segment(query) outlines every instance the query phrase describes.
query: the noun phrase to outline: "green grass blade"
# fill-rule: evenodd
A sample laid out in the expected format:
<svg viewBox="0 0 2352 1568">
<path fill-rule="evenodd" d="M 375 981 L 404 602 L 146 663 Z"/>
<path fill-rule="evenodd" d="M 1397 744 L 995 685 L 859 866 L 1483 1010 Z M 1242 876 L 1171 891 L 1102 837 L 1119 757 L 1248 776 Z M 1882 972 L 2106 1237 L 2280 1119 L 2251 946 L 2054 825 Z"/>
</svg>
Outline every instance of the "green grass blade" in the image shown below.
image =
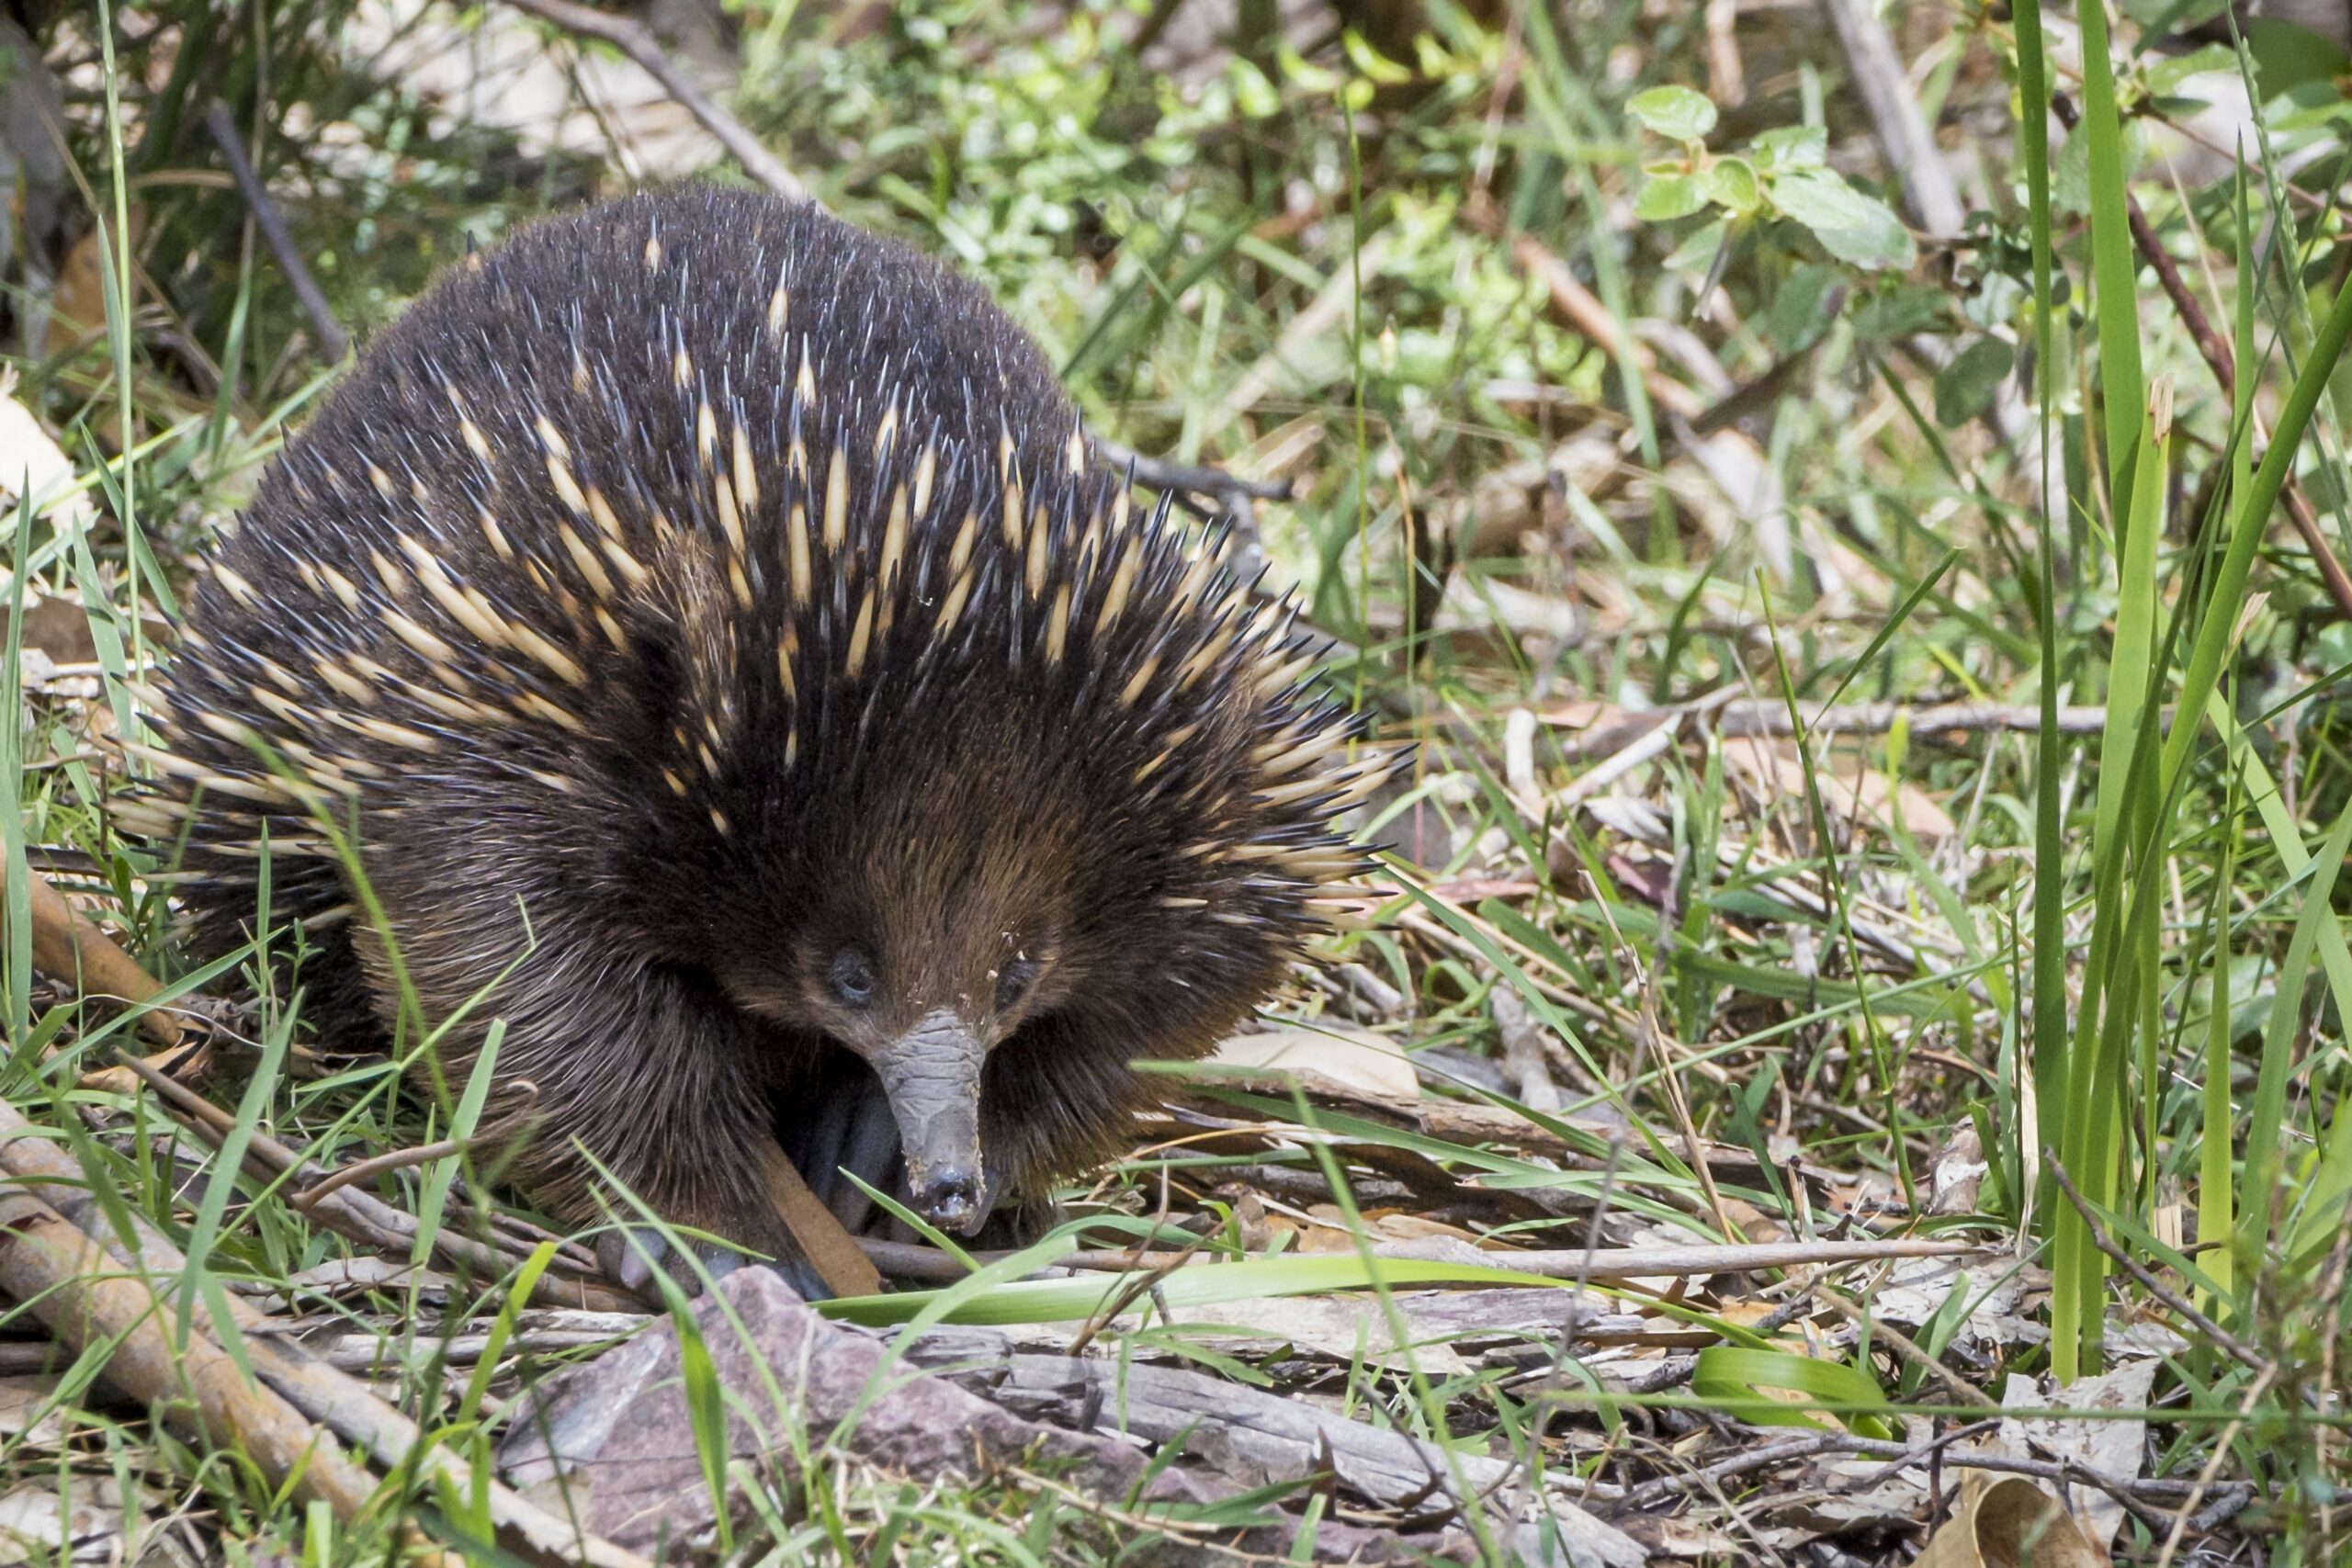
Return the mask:
<svg viewBox="0 0 2352 1568">
<path fill-rule="evenodd" d="M 2286 1094 L 2301 1013 L 2305 980 L 2321 930 L 2336 925 L 2331 901 L 2337 874 L 2352 844 L 2352 805 L 2347 805 L 2312 865 L 2302 906 L 2286 957 L 2281 962 L 2270 1015 L 2262 1043 L 2256 1090 L 2250 1108 L 2245 1158 L 2240 1192 L 2241 1236 L 2245 1258 L 2257 1258 L 2266 1255 L 2272 1232 L 2275 1190 L 2280 1169 Z"/>
<path fill-rule="evenodd" d="M 2109 477 L 2109 516 L 2120 530 L 2131 513 L 2132 487 L 2137 477 L 2136 449 L 2144 399 L 2135 259 L 2129 228 L 2126 183 L 2109 33 L 2102 3 L 2077 6 L 2081 35 L 2083 87 L 2081 120 L 2075 133 L 2086 138 L 2095 321 L 2107 440 L 2106 461 Z"/>
</svg>

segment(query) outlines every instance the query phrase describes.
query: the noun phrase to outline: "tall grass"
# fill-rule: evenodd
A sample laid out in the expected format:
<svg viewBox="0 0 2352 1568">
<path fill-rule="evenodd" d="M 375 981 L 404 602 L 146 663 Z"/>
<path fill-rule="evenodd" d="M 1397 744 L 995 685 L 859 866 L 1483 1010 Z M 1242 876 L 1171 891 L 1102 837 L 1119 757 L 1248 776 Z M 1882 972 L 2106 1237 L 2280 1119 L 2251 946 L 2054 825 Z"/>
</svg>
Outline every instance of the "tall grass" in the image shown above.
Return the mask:
<svg viewBox="0 0 2352 1568">
<path fill-rule="evenodd" d="M 2148 393 L 2143 373 L 2146 310 L 2130 230 L 2110 42 L 2098 6 L 2080 8 L 2085 58 L 2079 135 L 2087 140 L 2092 331 L 2083 380 L 2098 388 L 2103 418 L 2082 422 L 2078 471 L 2105 474 L 2097 565 L 2117 606 L 2110 637 L 2070 638 L 2061 626 L 2051 562 L 2062 519 L 2044 518 L 2035 988 L 2037 1134 L 2120 1235 L 2149 1235 L 2175 1138 L 2197 1138 L 2202 1281 L 2242 1329 L 2256 1323 L 2256 1285 L 2291 1295 L 2316 1280 L 2278 1278 L 2270 1243 L 2293 1146 L 2334 1147 L 2316 1093 L 2305 1102 L 2312 1124 L 2289 1126 L 2286 1085 L 2317 1063 L 2303 982 L 2312 953 L 2343 941 L 2330 898 L 2344 844 L 2340 824 L 2313 852 L 2266 780 L 2258 794 L 2245 768 L 2259 768 L 2219 693 L 2247 611 L 2251 571 L 2352 330 L 2352 288 L 2328 299 L 2276 413 L 2258 467 L 2253 462 L 2257 383 L 2269 360 L 2255 342 L 2262 282 L 2249 233 L 2244 173 L 2237 186 L 2235 394 L 2210 519 L 2168 519 L 2170 389 Z M 2084 674 L 2102 681 L 2107 705 L 2088 843 L 2090 933 L 2073 1025 L 2064 1023 L 2063 915 L 2073 889 L 2070 860 L 2057 851 L 2055 792 L 2064 756 L 2053 719 L 2057 689 Z M 2052 1366 L 2063 1381 L 2097 1369 L 2107 1323 L 2109 1263 L 2074 1208 L 2045 1192 L 2040 1213 L 2052 1246 Z M 2234 907 L 2256 872 L 2268 890 L 2261 901 L 2293 911 L 2293 939 L 2279 966 L 2250 1100 L 2233 1094 L 2229 975 L 2261 931 Z M 2203 1073 L 2194 1126 L 2168 1115 L 2167 1079 L 2181 1067 L 2169 1015 L 2200 962 L 2211 977 L 2204 1050 L 2184 1060 Z M 2165 918 L 2177 864 L 2207 858 L 2217 787 L 2223 840 L 2192 927 L 2211 933 L 2210 957 L 2199 958 Z M 2047 76 L 2038 6 L 2026 4 L 2017 17 L 2027 156 L 2041 140 Z M 2050 191 L 2036 158 L 2028 163 L 2040 348 L 2049 351 Z M 2305 276 L 2281 260 L 2282 337 L 2303 322 Z M 2253 801 L 2267 852 L 2238 850 L 2238 814 Z M 2165 558 L 2160 541 L 2176 526 L 2192 529 L 2199 545 Z M 2352 993 L 2341 966 L 2331 974 L 2339 1020 Z M 2270 211 L 2288 209 L 2273 171 L 2263 169 Z M 2053 371 L 2048 366 L 2037 385 L 2046 429 Z M 2235 757 L 2239 782 L 2215 778 L 2211 765 Z M 2272 249 L 2283 258 L 2297 253 L 2290 231 Z"/>
</svg>

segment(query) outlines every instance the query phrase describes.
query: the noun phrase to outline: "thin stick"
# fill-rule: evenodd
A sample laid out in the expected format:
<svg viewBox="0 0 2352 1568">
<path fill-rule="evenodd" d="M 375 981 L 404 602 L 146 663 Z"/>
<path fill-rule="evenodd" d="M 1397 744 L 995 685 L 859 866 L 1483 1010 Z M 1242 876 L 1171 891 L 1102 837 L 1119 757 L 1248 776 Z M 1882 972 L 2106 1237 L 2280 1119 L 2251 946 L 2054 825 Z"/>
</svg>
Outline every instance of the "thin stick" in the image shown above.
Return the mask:
<svg viewBox="0 0 2352 1568">
<path fill-rule="evenodd" d="M 1097 437 L 1092 440 L 1098 457 L 1110 468 L 1131 474 L 1136 480 L 1155 490 L 1205 496 L 1225 502 L 1230 510 L 1246 513 L 1248 501 L 1289 501 L 1295 491 L 1290 480 L 1250 479 L 1215 467 L 1187 465 L 1145 457 L 1124 446 Z"/>
<path fill-rule="evenodd" d="M 413 1247 L 418 1222 L 360 1187 L 343 1186 L 312 1197 L 312 1207 L 304 1212 L 311 1220 L 374 1251 L 400 1255 Z M 556 1266 L 542 1274 L 530 1297 L 535 1305 L 600 1310 L 636 1310 L 643 1304 L 634 1296 L 613 1288 L 571 1256 L 560 1251 Z M 217 1148 L 234 1119 L 206 1098 L 126 1054 L 122 1064 L 156 1093 L 167 1110 Z M 432 1237 L 433 1250 L 445 1263 L 480 1278 L 495 1279 L 512 1270 L 520 1260 L 512 1248 L 486 1243 L 445 1224 Z M 247 1159 L 262 1177 L 289 1174 L 314 1189 L 331 1173 L 271 1136 L 255 1130 L 248 1135 Z"/>
<path fill-rule="evenodd" d="M 2126 213 L 2135 249 L 2154 273 L 2225 398 L 2235 401 L 2235 364 L 2228 346 L 2182 276 L 2136 199 L 2126 193 Z M 2281 492 L 2290 519 L 2305 546 L 2340 616 L 2352 621 L 2352 574 L 2335 555 L 2309 498 L 2290 473 Z M 2079 122 L 2079 109 L 2063 94 L 2052 98 L 2054 111 L 2070 130 Z"/>
<path fill-rule="evenodd" d="M 1884 734 L 1902 721 L 1917 735 L 1943 731 L 2035 731 L 2041 723 L 2038 706 L 1966 703 L 1916 705 L 1895 703 L 1875 703 L 1839 705 L 1804 705 L 1806 734 Z M 1786 703 L 1754 700 L 1727 703 L 1722 708 L 1722 729 L 1725 735 L 1792 735 L 1793 730 Z M 2104 706 L 2075 705 L 2060 709 L 2058 725 L 2062 733 L 2096 733 L 2105 723 Z"/>
<path fill-rule="evenodd" d="M 283 220 L 249 158 L 227 105 L 216 99 L 206 111 L 206 124 L 249 211 L 303 311 L 322 358 L 331 364 L 342 362 L 351 349 L 351 338 L 336 321 L 324 296 L 310 272 Z"/>
<path fill-rule="evenodd" d="M 1815 1296 L 1867 1337 L 1887 1346 L 1900 1358 L 1939 1381 L 1958 1403 L 1993 1409 L 2001 1407 L 1984 1392 L 1964 1381 L 1913 1339 L 1836 1292 L 1821 1287 L 1816 1290 Z"/>
<path fill-rule="evenodd" d="M 2256 1351 L 2216 1324 L 2115 1243 L 2056 1157 L 2055 1149 L 2044 1148 L 2042 1163 L 2087 1226 L 2094 1247 L 2122 1267 L 2160 1303 L 2179 1314 L 2214 1344 L 2251 1371 L 2267 1371 L 2270 1367 Z"/>
<path fill-rule="evenodd" d="M 416 1167 L 464 1154 L 469 1146 L 467 1141 L 454 1138 L 423 1145 L 395 1150 L 338 1168 L 316 1183 L 290 1195 L 288 1201 L 307 1214 L 323 1199 L 352 1183 L 366 1181 L 390 1171 Z"/>
<path fill-rule="evenodd" d="M 573 0 L 505 0 L 514 8 L 575 35 L 605 42 L 619 50 L 654 80 L 735 158 L 748 175 L 775 194 L 793 200 L 814 201 L 807 186 L 735 118 L 708 96 L 661 48 L 651 33 L 639 22 L 591 8 Z"/>
</svg>

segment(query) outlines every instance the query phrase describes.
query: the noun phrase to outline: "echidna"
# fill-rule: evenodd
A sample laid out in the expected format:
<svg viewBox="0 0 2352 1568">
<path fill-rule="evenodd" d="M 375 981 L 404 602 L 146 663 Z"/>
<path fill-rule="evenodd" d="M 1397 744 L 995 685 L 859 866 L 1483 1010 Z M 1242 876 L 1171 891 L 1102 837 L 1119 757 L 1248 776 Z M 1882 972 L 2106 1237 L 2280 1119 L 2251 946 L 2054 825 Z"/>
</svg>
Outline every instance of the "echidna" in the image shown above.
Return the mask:
<svg viewBox="0 0 2352 1568">
<path fill-rule="evenodd" d="M 376 343 L 280 457 L 204 566 L 157 709 L 164 801 L 186 823 L 196 948 L 223 953 L 251 939 L 265 847 L 276 919 L 301 921 L 318 950 L 303 971 L 312 1017 L 345 1036 L 391 1027 L 406 984 L 424 1021 L 459 1020 L 437 1047 L 448 1081 L 465 1081 L 493 1020 L 504 1022 L 485 1136 L 515 1152 L 508 1176 L 567 1221 L 594 1221 L 605 1171 L 669 1221 L 790 1261 L 765 1173 L 789 1156 L 843 1213 L 863 1213 L 839 1165 L 900 1189 L 934 1223 L 969 1234 L 1003 1197 L 1030 1199 L 1119 1149 L 1150 1092 L 1130 1060 L 1201 1055 L 1266 995 L 1317 919 L 1310 900 L 1363 860 L 1329 824 L 1394 766 L 1309 680 L 1317 645 L 1159 506 L 1145 513 L 1094 459 L 1077 414 L 1034 344 L 968 281 L 808 206 L 712 187 L 630 197 L 543 223 L 452 270 Z"/>
</svg>

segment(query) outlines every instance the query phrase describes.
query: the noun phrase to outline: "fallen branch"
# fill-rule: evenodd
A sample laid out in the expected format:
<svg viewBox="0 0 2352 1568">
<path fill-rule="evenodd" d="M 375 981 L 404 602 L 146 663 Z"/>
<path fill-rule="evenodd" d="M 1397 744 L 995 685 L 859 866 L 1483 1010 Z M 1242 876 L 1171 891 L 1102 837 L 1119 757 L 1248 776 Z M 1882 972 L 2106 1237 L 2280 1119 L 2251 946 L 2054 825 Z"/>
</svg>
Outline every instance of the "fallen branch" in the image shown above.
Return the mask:
<svg viewBox="0 0 2352 1568">
<path fill-rule="evenodd" d="M 1426 1241 L 1376 1244 L 1374 1256 L 1479 1266 L 1557 1280 L 1620 1282 L 1655 1278 L 1682 1278 L 1927 1258 L 1962 1258 L 1984 1252 L 1979 1243 L 1923 1238 L 1860 1239 L 1581 1249 L 1487 1250 L 1456 1240 L 1440 1248 Z M 1225 1260 L 1193 1252 L 1079 1250 L 1058 1258 L 1056 1268 L 1114 1273 L 1213 1267 Z M 967 1272 L 949 1254 L 923 1245 L 860 1237 L 859 1246 L 887 1274 L 908 1279 L 953 1280 Z M 983 1250 L 970 1255 L 982 1266 L 1013 1255 Z"/>
<path fill-rule="evenodd" d="M 876 1336 L 821 1319 L 770 1269 L 739 1269 L 695 1306 L 696 1327 L 728 1413 L 727 1446 L 731 1456 L 757 1460 L 771 1486 L 788 1497 L 799 1489 L 805 1458 L 834 1450 L 886 1471 L 925 1480 L 1010 1478 L 1062 1491 L 1125 1535 L 1148 1529 L 1156 1540 L 1152 1562 L 1227 1562 L 1231 1552 L 1368 1562 L 1409 1555 L 1464 1561 L 1474 1552 L 1470 1533 L 1458 1528 L 1406 1531 L 1324 1521 L 1308 1532 L 1298 1519 L 1261 1503 L 1247 1523 L 1204 1524 L 1199 1510 L 1242 1502 L 1238 1492 L 1180 1464 L 1157 1464 L 1123 1438 L 1034 1422 L 944 1378 L 910 1372 Z M 585 1524 L 604 1536 L 647 1549 L 701 1538 L 718 1519 L 684 1393 L 677 1325 L 670 1322 L 533 1393 L 499 1452 L 502 1468 L 521 1487 L 566 1486 Z M 1560 1504 L 1563 1529 L 1596 1546 L 1577 1561 L 1639 1568 L 1640 1549 L 1616 1531 Z M 1425 1489 L 1430 1464 L 1413 1461 L 1413 1484 Z M 1088 1403 L 1103 1414 L 1117 1408 L 1099 1398 Z M 1115 1377 L 1118 1362 L 1098 1363 Z"/>
<path fill-rule="evenodd" d="M 1905 722 L 1913 733 L 2007 731 L 2032 733 L 2040 728 L 2041 714 L 2038 705 L 1965 703 L 1917 705 L 1896 703 L 1855 704 L 1834 706 L 1815 703 L 1798 705 L 1806 735 L 1883 734 Z M 1795 732 L 1786 702 L 1757 699 L 1725 703 L 1720 710 L 1722 732 L 1728 736 L 1792 736 Z M 2107 712 L 2102 705 L 2072 705 L 2059 709 L 2058 728 L 2063 734 L 2093 734 L 2102 728 Z"/>
<path fill-rule="evenodd" d="M 1509 1482 L 1516 1468 L 1512 1461 L 1449 1452 L 1438 1445 L 1324 1411 L 1312 1404 L 1187 1370 L 1101 1359 L 1016 1352 L 1001 1334 L 977 1329 L 933 1329 L 916 1338 L 906 1358 L 1012 1409 L 1069 1426 L 1085 1425 L 1091 1411 L 1103 1425 L 1158 1444 L 1196 1436 L 1241 1458 L 1274 1481 L 1301 1482 L 1326 1472 L 1365 1498 L 1384 1506 L 1410 1508 L 1450 1488 L 1450 1466 L 1476 1494 L 1488 1494 Z"/>
<path fill-rule="evenodd" d="M 666 54 L 643 23 L 568 0 L 505 0 L 514 8 L 574 35 L 612 45 L 642 69 L 736 159 L 749 175 L 775 194 L 793 200 L 814 201 L 807 186 L 733 116 L 716 103 Z"/>
<path fill-rule="evenodd" d="M 75 912 L 40 873 L 28 871 L 31 900 L 31 944 L 34 968 L 62 982 L 75 985 L 83 996 L 145 1008 L 135 1022 L 140 1032 L 167 1050 L 176 1050 L 188 1042 L 182 1021 L 155 1005 L 166 988 L 149 976 L 99 929 Z"/>
<path fill-rule="evenodd" d="M 13 1239 L 0 1248 L 0 1289 L 25 1303 L 62 1339 L 81 1349 L 103 1332 L 119 1340 L 107 1363 L 110 1379 L 141 1403 L 168 1404 L 194 1384 L 208 1433 L 243 1443 L 266 1465 L 282 1453 L 303 1466 L 278 1474 L 352 1519 L 379 1489 L 373 1478 L 351 1464 L 312 1423 L 356 1447 L 396 1473 L 412 1469 L 443 1476 L 470 1496 L 475 1481 L 458 1455 L 425 1441 L 420 1428 L 357 1380 L 312 1359 L 277 1337 L 279 1326 L 234 1296 L 226 1297 L 227 1325 L 207 1316 L 208 1326 L 235 1330 L 262 1388 L 255 1389 L 213 1340 L 192 1330 L 185 1356 L 174 1349 L 169 1335 L 177 1314 L 151 1281 L 186 1279 L 191 1264 L 144 1216 L 130 1213 L 131 1235 L 117 1236 L 87 1174 L 51 1132 L 30 1123 L 15 1106 L 0 1100 L 0 1167 L 17 1185 L 0 1201 L 0 1232 Z M 485 1504 L 510 1547 L 534 1563 L 586 1562 L 593 1568 L 648 1568 L 643 1560 L 581 1530 L 493 1483 Z M 252 1396 L 270 1394 L 304 1418 L 298 1447 L 278 1405 L 222 1406 L 218 1427 L 209 1402 L 232 1398 L 226 1379 Z M 77 1310 L 72 1303 L 96 1291 L 104 1293 Z M 161 1359 L 154 1355 L 149 1334 L 160 1339 Z M 111 1247 L 93 1238 L 114 1235 Z"/>
<path fill-rule="evenodd" d="M 297 1495 L 325 1506 L 345 1526 L 365 1517 L 378 1488 L 375 1478 L 284 1399 L 249 1382 L 226 1351 L 203 1333 L 189 1333 L 184 1345 L 174 1344 L 175 1310 L 147 1273 L 119 1265 L 101 1246 L 37 1197 L 19 1190 L 0 1195 L 0 1289 L 36 1317 L 74 1352 L 107 1346 L 107 1378 L 127 1397 L 166 1412 L 166 1424 L 210 1446 L 249 1456 L 275 1487 L 291 1483 Z"/>
</svg>

